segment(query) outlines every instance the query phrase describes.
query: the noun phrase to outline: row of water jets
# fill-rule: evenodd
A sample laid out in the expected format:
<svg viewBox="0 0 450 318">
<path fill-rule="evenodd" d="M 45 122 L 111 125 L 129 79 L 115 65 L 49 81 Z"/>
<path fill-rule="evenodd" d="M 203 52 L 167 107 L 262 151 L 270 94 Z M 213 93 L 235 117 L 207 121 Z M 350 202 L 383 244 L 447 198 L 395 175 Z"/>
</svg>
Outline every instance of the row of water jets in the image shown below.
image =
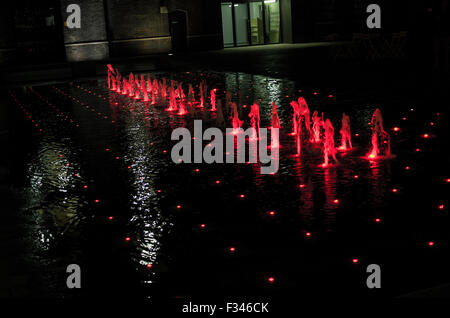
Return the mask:
<svg viewBox="0 0 450 318">
<path fill-rule="evenodd" d="M 110 90 L 150 104 L 168 105 L 165 111 L 174 112 L 181 117 L 188 114 L 193 115 L 197 109 L 204 111 L 208 110 L 215 113 L 218 126 L 224 126 L 225 122 L 222 105 L 222 100 L 216 98 L 217 89 L 213 88 L 208 92 L 208 86 L 204 80 L 200 81 L 198 99 L 197 101 L 193 85 L 189 82 L 187 95 L 183 92 L 182 82 L 171 80 L 169 86 L 166 79 L 152 79 L 148 74 L 146 80 L 143 74 L 139 77 L 131 73 L 127 78 L 121 75 L 119 71 L 108 64 L 108 73 L 107 83 Z M 352 150 L 350 117 L 343 112 L 340 131 L 341 139 L 341 145 L 336 148 L 334 138 L 335 131 L 330 119 L 323 119 L 323 113 L 319 116 L 318 111 L 314 111 L 311 118 L 309 108 L 304 98 L 300 96 L 298 100 L 290 103 L 293 109 L 292 128 L 291 135 L 296 137 L 297 155 L 300 156 L 302 146 L 305 142 L 321 145 L 324 159 L 322 166 L 327 167 L 330 163 L 330 157 L 337 163 L 336 152 Z M 365 158 L 372 160 L 391 156 L 390 137 L 383 127 L 383 120 L 380 109 L 376 109 L 372 117 L 370 125 L 372 131 L 371 138 L 371 149 Z M 231 119 L 234 134 L 239 133 L 244 121 L 239 118 L 239 113 L 237 104 L 231 101 L 231 93 L 227 91 L 226 96 L 225 111 Z M 260 107 L 256 101 L 251 107 L 249 115 L 250 123 L 260 137 Z M 276 104 L 272 102 L 272 109 L 271 128 L 281 128 L 281 123 L 279 118 Z"/>
</svg>

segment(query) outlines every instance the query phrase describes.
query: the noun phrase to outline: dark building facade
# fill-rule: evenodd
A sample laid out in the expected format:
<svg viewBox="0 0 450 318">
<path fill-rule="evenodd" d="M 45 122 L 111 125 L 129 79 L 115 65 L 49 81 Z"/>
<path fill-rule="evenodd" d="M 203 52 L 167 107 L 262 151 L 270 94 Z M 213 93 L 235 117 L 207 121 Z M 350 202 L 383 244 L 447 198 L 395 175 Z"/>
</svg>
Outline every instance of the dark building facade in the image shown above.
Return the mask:
<svg viewBox="0 0 450 318">
<path fill-rule="evenodd" d="M 134 56 L 190 50 L 218 49 L 226 47 L 283 43 L 293 43 L 335 40 L 350 40 L 353 33 L 365 28 L 366 7 L 371 1 L 361 0 L 242 0 L 231 1 L 220 0 L 19 0 L 12 4 L 5 4 L 0 12 L 0 64 L 15 63 L 25 64 L 30 63 L 70 62 L 102 60 L 114 57 Z M 401 31 L 408 28 L 408 21 L 411 2 L 405 0 L 397 1 L 377 1 L 383 8 L 383 32 L 391 30 Z M 81 10 L 81 28 L 68 28 L 66 21 L 70 14 L 67 9 L 70 4 L 77 4 Z"/>
</svg>

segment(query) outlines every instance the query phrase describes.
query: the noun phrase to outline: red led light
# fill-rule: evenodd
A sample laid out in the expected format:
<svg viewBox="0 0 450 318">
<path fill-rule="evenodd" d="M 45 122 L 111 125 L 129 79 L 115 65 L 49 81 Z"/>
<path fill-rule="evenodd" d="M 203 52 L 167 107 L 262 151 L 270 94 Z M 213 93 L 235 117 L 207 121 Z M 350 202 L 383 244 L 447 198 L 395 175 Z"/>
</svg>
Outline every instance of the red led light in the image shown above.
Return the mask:
<svg viewBox="0 0 450 318">
<path fill-rule="evenodd" d="M 216 180 L 215 182 L 216 184 L 220 184 L 221 183 L 220 180 Z"/>
<path fill-rule="evenodd" d="M 334 202 L 333 203 L 337 204 L 340 202 L 338 201 L 340 200 L 336 199 L 332 201 Z"/>
<path fill-rule="evenodd" d="M 438 209 L 442 210 L 446 207 L 442 204 L 438 206 Z"/>
<path fill-rule="evenodd" d="M 381 219 L 380 218 L 376 218 L 375 221 L 376 223 L 380 223 L 381 221 Z"/>
<path fill-rule="evenodd" d="M 101 202 L 97 199 L 93 202 L 97 203 Z"/>
<path fill-rule="evenodd" d="M 132 240 L 131 239 L 130 237 L 126 237 L 125 240 L 126 241 L 128 242 Z"/>
<path fill-rule="evenodd" d="M 109 152 L 111 150 L 108 148 L 106 148 L 105 151 Z"/>
<path fill-rule="evenodd" d="M 358 175 L 354 175 L 354 179 L 358 179 L 360 177 Z"/>
<path fill-rule="evenodd" d="M 145 266 L 149 269 L 151 269 L 153 265 L 150 263 Z"/>
<path fill-rule="evenodd" d="M 236 251 L 235 247 L 230 247 L 229 250 L 231 252 L 235 252 Z"/>
<path fill-rule="evenodd" d="M 400 131 L 400 128 L 399 127 L 395 127 L 392 129 L 396 132 Z"/>
<path fill-rule="evenodd" d="M 450 183 L 450 178 L 448 178 L 446 179 L 445 180 L 446 183 Z"/>
<path fill-rule="evenodd" d="M 157 193 L 161 193 L 163 191 L 161 190 L 157 190 Z"/>
<path fill-rule="evenodd" d="M 411 169 L 408 165 L 407 167 L 406 165 L 405 170 L 410 170 Z"/>
<path fill-rule="evenodd" d="M 429 134 L 423 134 L 422 137 L 425 138 L 425 139 L 430 137 Z"/>
<path fill-rule="evenodd" d="M 398 191 L 399 190 L 395 188 L 391 190 L 393 193 L 397 193 Z"/>
<path fill-rule="evenodd" d="M 113 220 L 113 216 L 109 216 L 108 218 L 109 220 Z"/>
<path fill-rule="evenodd" d="M 433 246 L 436 244 L 432 241 L 430 241 L 429 243 L 428 241 L 428 246 L 432 247 Z"/>
<path fill-rule="evenodd" d="M 269 283 L 274 283 L 275 280 L 274 277 L 270 277 L 267 279 Z"/>
<path fill-rule="evenodd" d="M 305 184 L 301 184 L 300 183 L 299 188 L 304 188 L 307 186 Z"/>
<path fill-rule="evenodd" d="M 416 152 L 420 152 L 421 151 L 420 148 L 416 148 L 415 150 Z"/>
<path fill-rule="evenodd" d="M 355 264 L 359 263 L 359 260 L 357 258 L 353 258 L 355 259 L 352 259 L 352 262 Z"/>
<path fill-rule="evenodd" d="M 88 186 L 86 185 L 83 186 L 84 189 L 88 189 Z"/>
<path fill-rule="evenodd" d="M 207 226 L 205 224 L 201 224 L 200 226 L 201 228 L 205 228 Z"/>
<path fill-rule="evenodd" d="M 269 211 L 268 213 L 269 215 L 273 216 L 277 213 L 274 211 Z"/>
<path fill-rule="evenodd" d="M 243 198 L 245 198 L 245 196 L 246 195 L 242 194 L 238 197 Z"/>
<path fill-rule="evenodd" d="M 311 233 L 309 232 L 307 232 L 305 233 L 306 237 L 311 237 Z"/>
<path fill-rule="evenodd" d="M 198 169 L 193 170 L 198 173 L 198 172 L 201 170 L 197 168 Z"/>
<path fill-rule="evenodd" d="M 177 205 L 176 207 L 177 209 L 181 209 L 181 205 Z"/>
</svg>

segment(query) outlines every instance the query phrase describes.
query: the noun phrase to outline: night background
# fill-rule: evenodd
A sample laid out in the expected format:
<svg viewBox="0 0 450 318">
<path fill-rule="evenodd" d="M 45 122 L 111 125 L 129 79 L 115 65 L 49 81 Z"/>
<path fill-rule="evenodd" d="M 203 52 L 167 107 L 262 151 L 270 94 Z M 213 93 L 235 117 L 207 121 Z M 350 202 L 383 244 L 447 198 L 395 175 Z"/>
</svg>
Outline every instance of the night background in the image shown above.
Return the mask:
<svg viewBox="0 0 450 318">
<path fill-rule="evenodd" d="M 91 301 L 95 299 L 117 299 L 153 305 L 167 304 L 173 312 L 182 312 L 183 304 L 217 304 L 225 313 L 226 302 L 268 302 L 269 311 L 296 307 L 299 300 L 355 299 L 373 301 L 449 299 L 450 295 L 450 217 L 449 213 L 450 163 L 448 123 L 450 104 L 449 87 L 450 1 L 281 0 L 245 1 L 191 0 L 19 0 L 2 4 L 0 15 L 0 174 L 1 213 L 0 230 L 0 299 L 7 302 Z M 268 151 L 279 149 L 279 171 L 262 175 L 260 162 L 228 163 L 178 163 L 171 159 L 173 129 L 184 127 L 194 132 L 194 120 L 202 120 L 203 128 L 256 128 L 255 117 L 261 128 L 279 128 L 279 146 L 268 146 Z M 381 7 L 381 27 L 369 28 L 367 7 L 373 3 Z M 380 270 L 381 288 L 369 288 L 367 267 L 375 263 Z M 81 271 L 81 288 L 69 288 L 69 264 L 77 264 Z M 78 18 L 71 18 L 73 3 L 80 9 Z M 203 141 L 202 149 L 212 145 Z"/>
</svg>

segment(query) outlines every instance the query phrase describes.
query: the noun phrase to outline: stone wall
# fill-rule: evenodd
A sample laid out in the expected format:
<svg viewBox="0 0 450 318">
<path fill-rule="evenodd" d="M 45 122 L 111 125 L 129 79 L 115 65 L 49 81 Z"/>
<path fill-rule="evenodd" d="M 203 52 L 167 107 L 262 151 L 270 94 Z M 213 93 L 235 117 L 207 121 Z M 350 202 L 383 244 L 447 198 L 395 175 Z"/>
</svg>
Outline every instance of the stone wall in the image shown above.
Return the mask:
<svg viewBox="0 0 450 318">
<path fill-rule="evenodd" d="M 65 12 L 69 4 L 79 4 L 81 11 L 81 28 L 76 28 L 70 29 L 65 24 L 64 31 L 64 42 L 66 53 L 66 58 L 68 62 L 90 61 L 97 60 L 102 60 L 109 57 L 109 48 L 107 39 L 104 7 L 103 0 L 61 0 L 62 20 L 65 22 L 70 13 Z"/>
</svg>

